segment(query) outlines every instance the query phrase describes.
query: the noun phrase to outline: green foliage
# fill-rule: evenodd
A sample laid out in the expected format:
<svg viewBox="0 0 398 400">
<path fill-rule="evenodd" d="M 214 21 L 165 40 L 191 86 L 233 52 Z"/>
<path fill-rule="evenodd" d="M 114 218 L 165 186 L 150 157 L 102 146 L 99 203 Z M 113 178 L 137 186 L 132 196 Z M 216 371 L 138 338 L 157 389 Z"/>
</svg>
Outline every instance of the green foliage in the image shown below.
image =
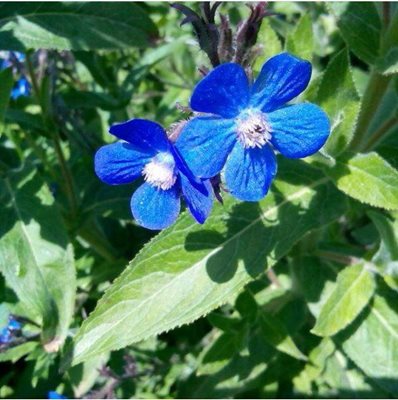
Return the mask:
<svg viewBox="0 0 398 400">
<path fill-rule="evenodd" d="M 353 157 L 339 160 L 334 168 L 330 169 L 328 172 L 335 182 L 337 187 L 345 193 L 361 202 L 390 210 L 398 209 L 398 171 L 391 166 L 381 157 L 376 153 L 372 152 L 367 154 L 359 154 Z"/>
<path fill-rule="evenodd" d="M 132 47 L 145 47 L 155 38 L 156 32 L 155 26 L 137 3 L 119 4 L 116 8 L 110 4 L 76 3 L 52 3 L 44 2 L 33 4 L 25 3 L 21 4 L 3 3 L 0 8 L 1 13 L 0 24 L 0 47 L 5 50 L 23 50 L 31 48 L 40 48 L 66 50 L 122 49 Z"/>
<path fill-rule="evenodd" d="M 134 117 L 154 120 L 166 127 L 192 115 L 177 104 L 187 107 L 194 85 L 211 66 L 207 56 L 199 49 L 188 22 L 199 23 L 193 13 L 182 27 L 183 16 L 165 2 L 127 3 L 4 3 L 0 5 L 0 50 L 24 51 L 28 59 L 0 71 L 0 323 L 0 331 L 13 315 L 23 326 L 13 333 L 11 343 L 0 343 L 0 398 L 45 398 L 51 389 L 73 398 L 398 398 L 398 230 L 397 7 L 389 3 L 318 3 L 270 2 L 256 38 L 245 41 L 244 66 L 256 76 L 265 60 L 284 50 L 312 62 L 311 85 L 296 102 L 307 101 L 320 105 L 329 116 L 332 132 L 321 152 L 303 160 L 289 160 L 278 154 L 278 173 L 266 197 L 258 202 L 239 202 L 222 190 L 223 204 L 216 203 L 208 220 L 199 226 L 185 210 L 174 225 L 159 233 L 145 230 L 133 221 L 128 203 L 139 182 L 116 187 L 103 184 L 94 173 L 93 160 L 97 148 L 115 140 L 108 133 L 109 125 Z M 252 19 L 249 31 L 241 24 L 252 12 L 245 4 L 223 2 L 216 11 L 215 26 L 223 25 L 224 33 L 240 31 L 240 40 L 257 25 Z M 10 92 L 20 76 L 26 76 L 31 86 L 30 95 L 11 100 Z M 186 2 L 179 4 L 207 14 L 200 23 L 212 20 L 208 6 Z"/>
<path fill-rule="evenodd" d="M 374 277 L 366 265 L 357 264 L 346 268 L 339 273 L 336 286 L 322 307 L 315 326 L 311 332 L 321 336 L 332 336 L 344 328 L 353 321 L 368 303 L 373 295 L 375 288 Z"/>
</svg>

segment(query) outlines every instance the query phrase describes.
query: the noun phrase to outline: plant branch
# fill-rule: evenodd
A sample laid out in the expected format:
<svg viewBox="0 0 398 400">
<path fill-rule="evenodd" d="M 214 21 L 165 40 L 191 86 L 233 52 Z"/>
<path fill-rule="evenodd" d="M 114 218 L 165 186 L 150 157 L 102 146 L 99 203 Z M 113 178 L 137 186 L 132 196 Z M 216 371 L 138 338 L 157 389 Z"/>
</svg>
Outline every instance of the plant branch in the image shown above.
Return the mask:
<svg viewBox="0 0 398 400">
<path fill-rule="evenodd" d="M 383 138 L 387 135 L 394 126 L 398 124 L 398 118 L 397 116 L 393 116 L 382 124 L 379 129 L 375 132 L 363 146 L 360 151 L 366 152 L 372 150 L 376 145 L 380 143 Z"/>
</svg>

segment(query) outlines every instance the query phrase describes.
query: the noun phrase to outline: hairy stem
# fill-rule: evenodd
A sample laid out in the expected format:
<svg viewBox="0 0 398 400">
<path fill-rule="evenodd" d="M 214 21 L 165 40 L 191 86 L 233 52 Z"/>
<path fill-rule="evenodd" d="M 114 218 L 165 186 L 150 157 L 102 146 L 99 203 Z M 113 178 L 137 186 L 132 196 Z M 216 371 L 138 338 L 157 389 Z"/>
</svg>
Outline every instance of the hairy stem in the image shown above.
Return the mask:
<svg viewBox="0 0 398 400">
<path fill-rule="evenodd" d="M 376 145 L 380 143 L 383 138 L 390 132 L 391 128 L 398 124 L 398 117 L 394 116 L 383 123 L 380 127 L 369 139 L 366 143 L 362 146 L 361 151 L 366 152 L 372 150 Z"/>
</svg>

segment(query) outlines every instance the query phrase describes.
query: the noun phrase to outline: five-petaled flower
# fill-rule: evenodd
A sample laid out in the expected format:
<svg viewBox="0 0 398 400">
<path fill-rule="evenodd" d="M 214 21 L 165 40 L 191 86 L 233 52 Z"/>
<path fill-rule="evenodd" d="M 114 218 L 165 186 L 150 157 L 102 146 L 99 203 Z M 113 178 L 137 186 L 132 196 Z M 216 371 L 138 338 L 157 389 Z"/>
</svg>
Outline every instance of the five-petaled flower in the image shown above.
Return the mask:
<svg viewBox="0 0 398 400">
<path fill-rule="evenodd" d="M 194 118 L 185 125 L 176 145 L 192 172 L 199 178 L 211 178 L 219 174 L 225 165 L 225 184 L 232 195 L 241 200 L 250 201 L 257 201 L 265 196 L 276 173 L 277 167 L 274 149 L 289 158 L 301 158 L 311 155 L 321 148 L 329 136 L 330 126 L 327 115 L 317 105 L 306 103 L 286 106 L 286 103 L 298 96 L 308 85 L 311 75 L 311 64 L 286 53 L 281 53 L 268 60 L 263 66 L 255 82 L 251 85 L 242 67 L 234 63 L 228 63 L 218 66 L 200 81 L 195 88 L 190 102 L 191 108 L 195 111 L 208 114 Z"/>
<path fill-rule="evenodd" d="M 203 223 L 207 217 L 212 207 L 212 190 L 209 182 L 200 180 L 193 176 L 182 158 L 162 127 L 154 122 L 142 119 L 133 119 L 129 121 L 111 126 L 110 133 L 123 141 L 103 146 L 97 152 L 95 156 L 95 170 L 99 178 L 106 183 L 113 185 L 129 183 L 143 175 L 146 182 L 141 185 L 132 196 L 130 205 L 133 216 L 139 224 L 149 229 L 157 230 L 166 228 L 175 221 L 180 211 L 180 196 L 184 198 L 191 213 L 199 223 Z"/>
</svg>

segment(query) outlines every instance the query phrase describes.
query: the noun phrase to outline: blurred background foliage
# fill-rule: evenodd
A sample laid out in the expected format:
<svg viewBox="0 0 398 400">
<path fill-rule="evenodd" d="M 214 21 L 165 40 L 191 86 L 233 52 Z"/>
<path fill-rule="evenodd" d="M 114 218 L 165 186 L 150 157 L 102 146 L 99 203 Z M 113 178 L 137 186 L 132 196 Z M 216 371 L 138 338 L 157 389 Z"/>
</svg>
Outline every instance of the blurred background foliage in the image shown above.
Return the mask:
<svg viewBox="0 0 398 400">
<path fill-rule="evenodd" d="M 273 269 L 257 268 L 257 278 L 229 295 L 226 303 L 190 324 L 171 330 L 172 324 L 158 329 L 159 334 L 126 346 L 116 342 L 71 367 L 71 341 L 114 279 L 155 234 L 134 224 L 128 205 L 134 185 L 107 187 L 93 174 L 93 156 L 99 147 L 114 140 L 108 133 L 110 124 L 136 117 L 154 120 L 166 127 L 188 116 L 179 105 L 186 107 L 201 66 L 212 68 L 205 54 L 200 49 L 189 25 L 180 26 L 183 16 L 166 2 L 126 3 L 9 3 L 0 3 L 0 48 L 5 51 L 20 51 L 27 57 L 0 71 L 0 195 L 2 206 L 0 213 L 0 323 L 5 327 L 13 314 L 23 327 L 8 332 L 12 338 L 1 343 L 0 394 L 2 398 L 42 398 L 52 389 L 68 397 L 173 398 L 285 398 L 298 397 L 381 398 L 398 397 L 398 301 L 397 297 L 398 225 L 396 212 L 369 208 L 368 203 L 390 210 L 398 209 L 397 179 L 398 155 L 397 5 L 384 3 L 348 6 L 343 3 L 270 2 L 268 8 L 275 14 L 264 19 L 257 39 L 254 76 L 266 59 L 284 49 L 313 62 L 312 82 L 302 98 L 322 105 L 331 117 L 334 133 L 323 154 L 297 164 L 286 163 L 279 190 L 293 194 L 319 176 L 311 168 L 322 170 L 334 165 L 326 174 L 349 198 L 330 188 L 301 203 L 303 210 L 280 212 L 281 227 L 271 248 Z M 218 10 L 229 17 L 234 28 L 251 13 L 244 3 L 224 2 Z M 30 94 L 9 99 L 11 91 L 22 75 L 28 79 Z M 362 162 L 375 168 L 373 175 L 355 158 L 347 158 L 358 151 L 377 151 Z M 165 235 L 151 243 L 154 254 L 173 245 Z M 347 153 L 356 124 L 361 103 L 367 117 L 358 117 L 363 128 Z M 160 268 L 178 260 L 179 253 L 154 261 Z M 380 48 L 380 38 L 392 26 L 391 42 L 384 41 L 385 50 Z M 244 205 L 239 216 L 259 212 Z M 278 257 L 275 248 L 286 240 L 286 246 Z M 234 208 L 226 200 L 226 211 L 216 211 L 216 217 Z M 345 182 L 347 167 L 356 182 Z M 207 231 L 206 241 L 217 242 L 218 238 Z M 314 212 L 301 220 L 302 213 L 312 206 Z M 182 3 L 199 12 L 199 3 Z M 217 233 L 217 223 L 210 221 L 209 229 Z M 184 215 L 179 226 L 190 228 Z M 131 328 L 127 323 L 120 334 L 125 336 Z M 304 227 L 296 237 L 294 232 L 300 223 Z M 285 190 L 284 181 L 297 186 Z M 363 181 L 374 185 L 361 190 Z M 367 93 L 373 87 L 371 105 Z M 147 286 L 142 296 L 151 294 Z"/>
</svg>

